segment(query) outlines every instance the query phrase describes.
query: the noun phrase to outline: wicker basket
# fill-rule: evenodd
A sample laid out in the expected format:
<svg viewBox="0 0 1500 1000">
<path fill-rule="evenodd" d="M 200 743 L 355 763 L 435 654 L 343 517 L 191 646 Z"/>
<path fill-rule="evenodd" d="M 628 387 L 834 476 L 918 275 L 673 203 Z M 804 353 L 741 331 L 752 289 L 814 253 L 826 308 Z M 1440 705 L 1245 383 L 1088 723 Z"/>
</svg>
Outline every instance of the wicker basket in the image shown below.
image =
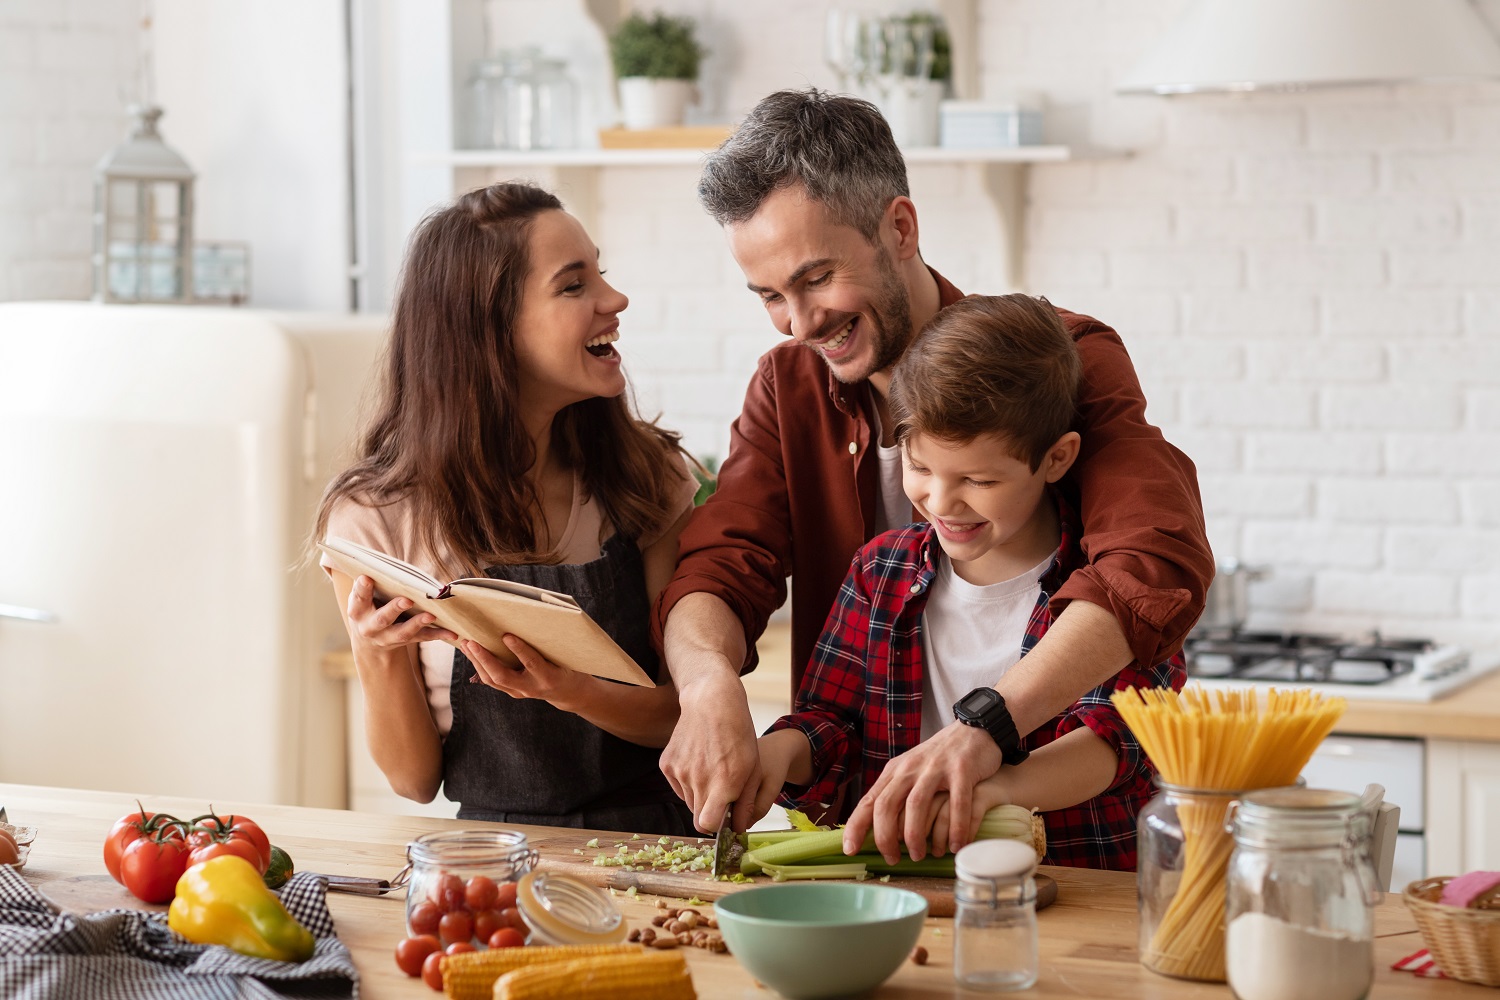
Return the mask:
<svg viewBox="0 0 1500 1000">
<path fill-rule="evenodd" d="M 1440 969 L 1450 978 L 1500 988 L 1500 910 L 1485 910 L 1451 906 L 1437 902 L 1449 877 L 1439 877 L 1413 882 L 1406 887 L 1403 897 L 1417 924 L 1427 948 Z"/>
</svg>

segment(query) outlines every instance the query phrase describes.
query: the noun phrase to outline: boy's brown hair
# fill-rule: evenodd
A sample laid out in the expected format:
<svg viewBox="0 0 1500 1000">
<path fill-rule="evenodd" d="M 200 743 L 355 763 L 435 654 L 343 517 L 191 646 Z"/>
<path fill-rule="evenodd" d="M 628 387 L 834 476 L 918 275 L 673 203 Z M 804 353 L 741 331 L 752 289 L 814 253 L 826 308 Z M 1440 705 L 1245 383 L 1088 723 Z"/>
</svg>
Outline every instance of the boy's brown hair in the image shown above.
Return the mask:
<svg viewBox="0 0 1500 1000">
<path fill-rule="evenodd" d="M 1000 434 L 1010 443 L 1014 457 L 1037 469 L 1053 444 L 1075 424 L 1081 365 L 1076 348 L 1054 307 L 1046 299 L 1011 293 L 1003 296 L 970 296 L 940 311 L 920 331 L 893 370 L 888 394 L 898 443 L 917 433 L 963 443 L 985 434 Z"/>
</svg>

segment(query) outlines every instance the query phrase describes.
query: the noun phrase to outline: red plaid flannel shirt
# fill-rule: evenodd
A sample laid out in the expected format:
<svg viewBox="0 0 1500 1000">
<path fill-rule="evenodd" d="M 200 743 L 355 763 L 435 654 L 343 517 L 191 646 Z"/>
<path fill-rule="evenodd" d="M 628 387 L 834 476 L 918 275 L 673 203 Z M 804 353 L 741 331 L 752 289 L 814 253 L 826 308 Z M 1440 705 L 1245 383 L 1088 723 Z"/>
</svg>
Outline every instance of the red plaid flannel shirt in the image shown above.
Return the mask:
<svg viewBox="0 0 1500 1000">
<path fill-rule="evenodd" d="M 858 551 L 825 625 L 795 701 L 794 714 L 778 719 L 767 732 L 794 727 L 806 735 L 812 747 L 814 781 L 802 787 L 787 785 L 779 801 L 794 808 L 834 802 L 845 785 L 840 818 L 845 819 L 864 791 L 873 785 L 888 761 L 920 743 L 923 663 L 923 612 L 942 550 L 931 525 L 915 524 L 877 536 Z M 1136 822 L 1139 809 L 1152 797 L 1155 771 L 1142 748 L 1109 701 L 1112 692 L 1129 687 L 1159 687 L 1180 690 L 1186 678 L 1182 653 L 1145 671 L 1133 663 L 1024 739 L 1024 746 L 1032 751 L 1084 725 L 1112 747 L 1119 761 L 1114 781 L 1101 795 L 1072 807 L 1043 813 L 1048 843 L 1045 864 L 1127 870 L 1136 868 Z M 1060 554 L 1046 574 L 1022 644 L 1022 656 L 1029 652 L 1051 624 L 1048 600 L 1082 558 L 1076 546 L 1077 526 L 1070 509 L 1054 493 L 1062 518 Z"/>
</svg>

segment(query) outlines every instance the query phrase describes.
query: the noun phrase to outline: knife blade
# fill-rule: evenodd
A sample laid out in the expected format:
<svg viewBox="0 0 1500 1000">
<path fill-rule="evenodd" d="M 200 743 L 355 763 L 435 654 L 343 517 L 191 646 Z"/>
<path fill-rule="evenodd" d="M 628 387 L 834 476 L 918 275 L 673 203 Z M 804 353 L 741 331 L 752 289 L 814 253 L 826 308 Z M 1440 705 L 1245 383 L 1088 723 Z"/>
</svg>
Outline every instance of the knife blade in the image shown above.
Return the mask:
<svg viewBox="0 0 1500 1000">
<path fill-rule="evenodd" d="M 716 879 L 725 875 L 739 874 L 740 869 L 740 860 L 749 848 L 748 834 L 734 832 L 731 821 L 733 802 L 726 809 L 722 821 L 716 834 L 711 874 Z"/>
</svg>

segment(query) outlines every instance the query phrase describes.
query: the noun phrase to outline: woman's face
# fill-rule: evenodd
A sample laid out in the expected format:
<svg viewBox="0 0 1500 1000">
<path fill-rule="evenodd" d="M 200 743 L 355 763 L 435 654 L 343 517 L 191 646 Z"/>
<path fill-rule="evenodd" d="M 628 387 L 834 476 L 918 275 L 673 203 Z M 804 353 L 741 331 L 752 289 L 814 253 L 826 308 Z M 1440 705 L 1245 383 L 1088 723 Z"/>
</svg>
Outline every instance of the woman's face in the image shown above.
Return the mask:
<svg viewBox="0 0 1500 1000">
<path fill-rule="evenodd" d="M 555 411 L 588 398 L 618 396 L 626 387 L 620 356 L 612 345 L 618 338 L 618 314 L 628 306 L 628 299 L 604 281 L 596 247 L 577 220 L 566 212 L 550 209 L 533 220 L 530 242 L 530 273 L 526 278 L 514 333 L 514 348 L 519 367 L 522 404 Z"/>
</svg>

